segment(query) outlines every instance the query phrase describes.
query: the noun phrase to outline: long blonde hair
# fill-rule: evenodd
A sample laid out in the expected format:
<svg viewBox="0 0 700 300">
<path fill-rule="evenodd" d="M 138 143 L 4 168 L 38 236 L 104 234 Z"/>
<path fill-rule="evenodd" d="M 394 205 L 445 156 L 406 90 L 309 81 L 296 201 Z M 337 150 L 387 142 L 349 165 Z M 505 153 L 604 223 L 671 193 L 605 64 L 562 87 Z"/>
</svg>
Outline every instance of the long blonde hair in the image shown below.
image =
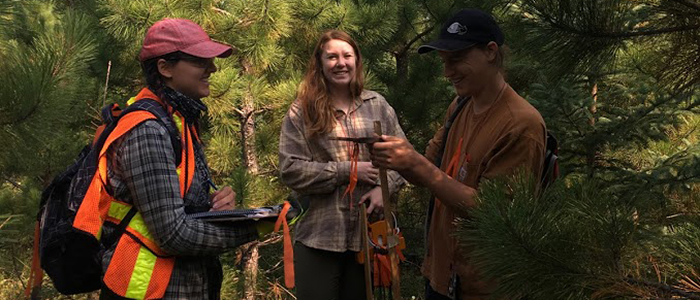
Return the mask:
<svg viewBox="0 0 700 300">
<path fill-rule="evenodd" d="M 316 135 L 330 132 L 333 128 L 335 124 L 335 116 L 330 95 L 329 85 L 323 73 L 322 57 L 324 45 L 331 40 L 340 40 L 346 42 L 351 45 L 355 53 L 356 58 L 355 67 L 355 76 L 351 79 L 350 86 L 350 92 L 353 100 L 360 95 L 364 87 L 364 78 L 362 58 L 359 48 L 356 43 L 347 33 L 337 30 L 330 30 L 323 33 L 318 42 L 310 59 L 305 77 L 299 87 L 297 97 L 300 101 L 302 107 L 304 119 L 307 129 L 307 133 L 312 137 Z"/>
</svg>

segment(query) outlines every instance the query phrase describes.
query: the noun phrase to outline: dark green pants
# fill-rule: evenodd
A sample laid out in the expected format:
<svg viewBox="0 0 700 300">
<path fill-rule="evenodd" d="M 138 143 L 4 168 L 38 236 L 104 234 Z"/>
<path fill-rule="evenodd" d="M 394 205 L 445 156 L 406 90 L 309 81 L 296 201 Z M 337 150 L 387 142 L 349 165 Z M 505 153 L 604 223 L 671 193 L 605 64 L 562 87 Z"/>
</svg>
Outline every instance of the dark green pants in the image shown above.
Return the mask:
<svg viewBox="0 0 700 300">
<path fill-rule="evenodd" d="M 363 266 L 356 261 L 356 252 L 349 251 L 343 252 L 334 252 L 310 248 L 298 242 L 294 246 L 294 264 L 297 295 L 297 299 L 302 300 L 358 300 L 365 299 L 365 284 L 363 270 Z"/>
</svg>

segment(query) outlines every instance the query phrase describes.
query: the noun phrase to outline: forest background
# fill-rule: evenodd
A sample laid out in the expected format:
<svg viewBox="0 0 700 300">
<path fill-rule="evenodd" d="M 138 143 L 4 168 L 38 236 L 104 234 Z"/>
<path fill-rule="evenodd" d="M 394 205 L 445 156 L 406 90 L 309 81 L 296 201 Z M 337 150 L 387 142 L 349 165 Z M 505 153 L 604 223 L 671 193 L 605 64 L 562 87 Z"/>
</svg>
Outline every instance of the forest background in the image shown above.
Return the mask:
<svg viewBox="0 0 700 300">
<path fill-rule="evenodd" d="M 42 189 L 75 158 L 80 149 L 90 140 L 104 103 L 124 103 L 144 85 L 136 57 L 147 27 L 164 17 L 188 18 L 202 25 L 214 39 L 231 44 L 238 50 L 231 58 L 216 60 L 219 71 L 211 77 L 212 95 L 204 100 L 209 106 L 203 137 L 216 184 L 233 186 L 243 207 L 281 203 L 290 192 L 278 179 L 277 151 L 281 119 L 293 100 L 317 37 L 322 31 L 335 28 L 347 31 L 357 40 L 365 60 L 367 87 L 383 94 L 396 111 L 407 137 L 420 152 L 441 124 L 454 92 L 449 82 L 442 77 L 442 65 L 437 55 L 418 55 L 415 48 L 436 36 L 443 21 L 461 8 L 474 7 L 492 13 L 503 27 L 509 49 L 506 64 L 508 82 L 541 112 L 549 129 L 560 141 L 561 178 L 540 198 L 532 198 L 526 178 L 485 183 L 472 218 L 460 221 L 458 236 L 464 245 L 480 245 L 473 257 L 486 276 L 499 279 L 498 293 L 509 297 L 526 296 L 532 299 L 647 298 L 700 298 L 700 107 L 700 3 L 694 0 L 335 0 L 162 0 L 0 0 L 0 251 L 0 299 L 20 299 L 28 278 L 35 218 Z M 289 299 L 294 293 L 283 288 L 280 235 L 274 235 L 268 240 L 248 244 L 223 256 L 225 277 L 223 299 Z M 423 255 L 423 224 L 429 193 L 420 187 L 406 186 L 398 197 L 398 219 L 408 245 L 402 269 L 402 296 L 422 298 L 424 284 L 418 269 Z M 38 298 L 62 299 L 46 277 Z M 95 293 L 71 297 L 76 299 L 95 298 Z"/>
</svg>

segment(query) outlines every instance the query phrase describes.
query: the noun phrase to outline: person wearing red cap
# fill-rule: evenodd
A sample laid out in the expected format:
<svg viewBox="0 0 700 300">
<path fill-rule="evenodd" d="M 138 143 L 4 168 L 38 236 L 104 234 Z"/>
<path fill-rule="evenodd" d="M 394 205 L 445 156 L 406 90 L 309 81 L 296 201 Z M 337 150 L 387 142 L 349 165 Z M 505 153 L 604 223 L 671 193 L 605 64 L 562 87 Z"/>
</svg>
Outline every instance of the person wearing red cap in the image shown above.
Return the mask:
<svg viewBox="0 0 700 300">
<path fill-rule="evenodd" d="M 453 85 L 458 95 L 448 108 L 445 126 L 439 129 L 429 143 L 425 156 L 419 155 L 406 139 L 382 135 L 383 142 L 373 144 L 372 161 L 375 165 L 395 169 L 412 183 L 426 186 L 436 198 L 429 207 L 426 247 L 427 251 L 422 270 L 428 281 L 426 288 L 426 299 L 487 299 L 495 284 L 484 279 L 469 258 L 470 249 L 460 248 L 454 236 L 454 221 L 456 217 L 468 217 L 470 208 L 474 207 L 479 182 L 486 179 L 513 173 L 517 169 L 524 168 L 539 177 L 544 162 L 546 129 L 544 121 L 538 111 L 510 87 L 505 80 L 502 69 L 504 36 L 492 16 L 475 9 L 465 9 L 452 16 L 442 27 L 438 39 L 417 49 L 420 54 L 436 50 L 444 63 L 444 75 Z"/>
<path fill-rule="evenodd" d="M 137 212 L 128 224 L 129 229 L 114 243 L 107 246 L 102 259 L 104 274 L 100 299 L 219 299 L 223 272 L 217 255 L 260 237 L 254 225 L 245 224 L 235 227 L 225 227 L 187 218 L 187 214 L 205 211 L 231 209 L 235 208 L 235 194 L 229 186 L 210 194 L 211 178 L 197 131 L 199 116 L 208 109 L 201 99 L 209 95 L 209 77 L 217 70 L 213 59 L 228 57 L 232 52 L 231 47 L 211 40 L 202 28 L 187 19 L 162 19 L 148 29 L 139 56 L 147 85 L 129 103 L 150 99 L 163 108 L 164 116 L 138 123 L 107 150 L 109 179 L 105 186 L 112 197 L 125 207 L 135 206 Z M 103 226 L 101 235 L 110 236 L 117 229 Z"/>
</svg>

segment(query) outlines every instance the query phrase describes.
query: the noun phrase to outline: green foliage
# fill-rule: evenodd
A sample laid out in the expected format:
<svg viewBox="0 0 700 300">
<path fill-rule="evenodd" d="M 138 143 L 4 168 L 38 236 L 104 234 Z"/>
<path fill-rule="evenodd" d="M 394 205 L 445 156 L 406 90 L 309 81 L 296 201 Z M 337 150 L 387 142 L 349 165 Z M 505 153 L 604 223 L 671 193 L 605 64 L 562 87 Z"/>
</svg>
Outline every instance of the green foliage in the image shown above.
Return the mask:
<svg viewBox="0 0 700 300">
<path fill-rule="evenodd" d="M 539 197 L 535 197 L 534 180 L 522 175 L 482 182 L 476 205 L 469 218 L 460 220 L 458 233 L 465 251 L 469 251 L 482 274 L 498 281 L 497 295 L 506 297 L 525 296 L 531 299 L 578 299 L 596 297 L 623 297 L 642 296 L 632 287 L 623 288 L 622 283 L 658 282 L 654 269 L 662 266 L 664 284 L 671 285 L 698 266 L 697 239 L 700 218 L 696 215 L 662 224 L 644 216 L 662 208 L 663 203 L 655 202 L 642 190 L 632 193 L 619 193 L 601 181 L 581 179 L 561 180 L 549 188 Z M 656 297 L 664 297 L 664 292 L 651 290 Z M 659 244 L 670 245 L 670 248 L 660 248 Z M 655 263 L 647 263 L 651 257 Z"/>
<path fill-rule="evenodd" d="M 420 152 L 442 123 L 455 91 L 444 77 L 438 55 L 418 55 L 415 48 L 437 36 L 441 23 L 460 8 L 477 7 L 493 13 L 503 28 L 509 48 L 506 64 L 509 83 L 541 112 L 549 129 L 560 139 L 560 163 L 565 177 L 541 198 L 530 197 L 525 179 L 485 183 L 476 218 L 461 221 L 463 242 L 477 251 L 475 259 L 503 284 L 498 293 L 538 298 L 635 297 L 669 297 L 651 283 L 683 286 L 683 275 L 698 283 L 698 230 L 700 159 L 698 116 L 700 69 L 700 6 L 688 0 L 601 1 L 497 0 L 406 1 L 392 0 L 267 0 L 221 1 L 208 0 L 130 1 L 125 0 L 31 1 L 0 0 L 0 154 L 0 214 L 17 216 L 0 229 L 1 289 L 19 291 L 26 276 L 30 235 L 40 191 L 58 171 L 66 167 L 90 137 L 102 101 L 123 103 L 143 86 L 137 56 L 146 28 L 164 17 L 188 18 L 201 25 L 214 39 L 231 44 L 237 51 L 229 58 L 216 60 L 218 71 L 211 76 L 211 96 L 203 100 L 210 107 L 202 126 L 208 161 L 217 186 L 232 185 L 244 207 L 281 203 L 290 191 L 278 181 L 277 150 L 281 120 L 293 101 L 319 33 L 332 28 L 347 30 L 357 41 L 364 57 L 367 88 L 381 92 L 395 109 L 407 137 Z M 422 288 L 419 267 L 423 254 L 423 219 L 429 192 L 409 185 L 398 197 L 399 222 L 408 244 L 402 294 L 421 296 Z M 258 278 L 259 297 L 273 299 L 289 297 L 281 286 L 280 243 L 261 246 L 261 271 Z M 224 298 L 240 299 L 245 284 L 237 255 L 225 255 Z M 43 295 L 54 299 L 58 294 L 49 289 Z M 106 99 L 102 98 L 105 80 L 109 80 Z M 3 238 L 18 239 L 20 243 L 3 243 Z M 16 298 L 17 294 L 2 293 L 0 298 Z M 598 92 L 593 112 L 593 86 Z M 515 193 L 497 189 L 509 185 Z M 258 169 L 251 172 L 253 159 Z M 112 67 L 106 79 L 108 61 Z"/>
<path fill-rule="evenodd" d="M 31 1 L 23 10 L 15 11 L 16 22 L 24 21 L 28 18 L 40 18 L 44 26 L 37 34 L 30 30 L 31 37 L 16 35 L 12 32 L 6 33 L 12 39 L 0 41 L 0 79 L 3 83 L 0 87 L 0 137 L 4 142 L 4 150 L 0 155 L 0 170 L 3 174 L 44 175 L 54 172 L 68 162 L 67 157 L 74 155 L 78 140 L 74 132 L 77 125 L 85 121 L 73 118 L 85 112 L 84 106 L 95 99 L 94 79 L 89 76 L 89 64 L 95 57 L 96 42 L 88 18 L 81 14 L 70 10 L 58 15 L 53 15 L 52 7 Z M 33 149 L 32 154 L 38 153 L 42 159 L 38 161 L 36 156 L 28 156 L 25 149 Z M 56 135 L 63 140 L 55 140 Z M 66 143 L 74 145 L 66 148 Z"/>
</svg>

